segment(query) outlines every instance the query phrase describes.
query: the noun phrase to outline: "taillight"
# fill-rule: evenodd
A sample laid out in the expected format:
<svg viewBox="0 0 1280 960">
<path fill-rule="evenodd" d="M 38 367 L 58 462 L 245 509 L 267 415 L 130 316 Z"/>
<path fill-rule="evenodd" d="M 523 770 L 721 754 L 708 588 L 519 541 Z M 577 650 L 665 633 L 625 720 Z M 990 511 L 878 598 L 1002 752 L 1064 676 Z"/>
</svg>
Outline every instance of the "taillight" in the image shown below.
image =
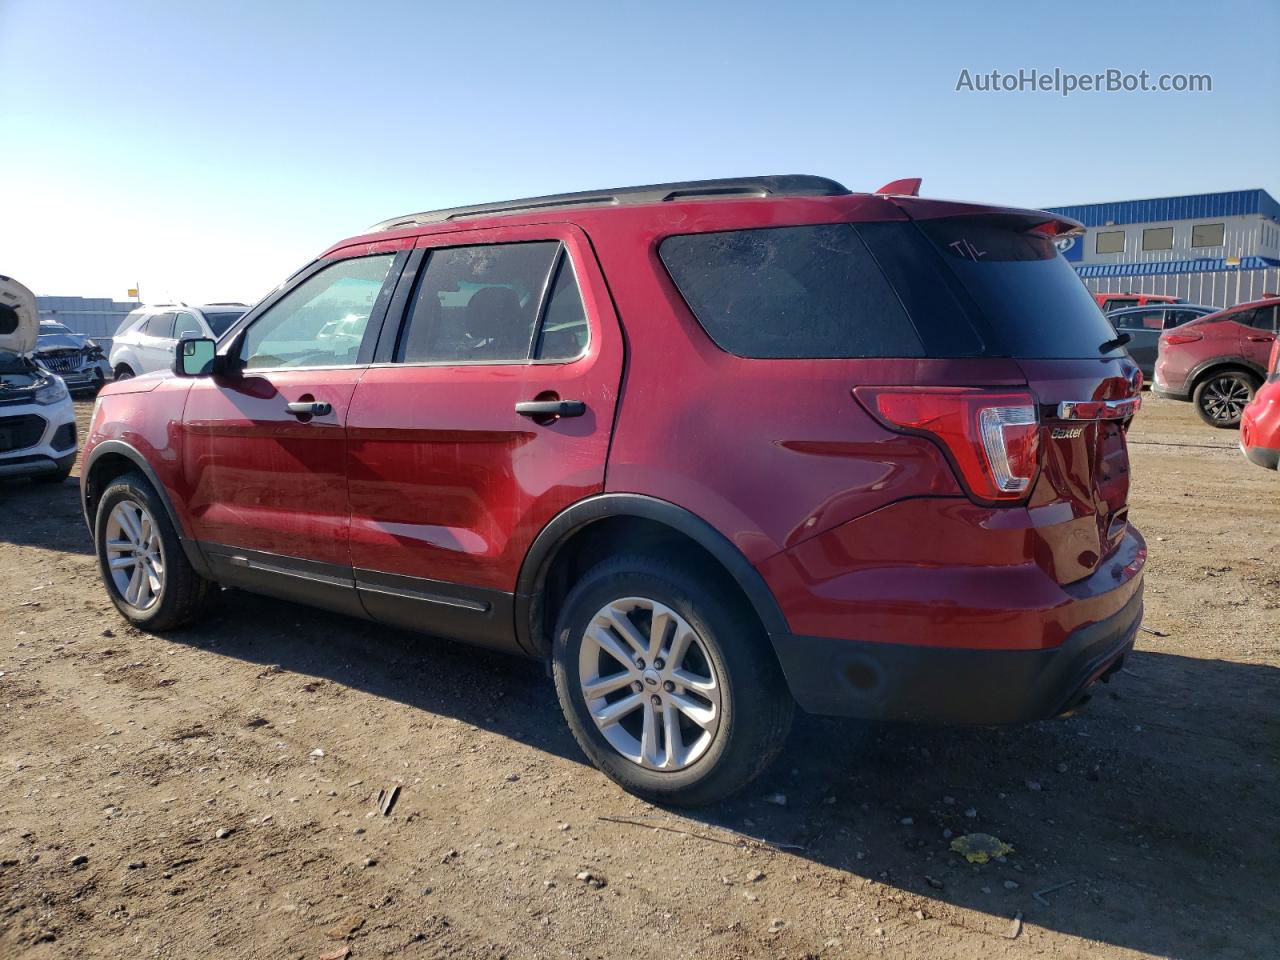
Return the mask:
<svg viewBox="0 0 1280 960">
<path fill-rule="evenodd" d="M 1167 345 L 1175 345 L 1193 342 L 1203 339 L 1203 335 L 1194 331 L 1185 331 L 1181 332 L 1169 332 L 1162 335 L 1161 342 Z"/>
<path fill-rule="evenodd" d="M 977 499 L 989 502 L 1011 502 L 1026 499 L 1038 464 L 1039 419 L 1035 398 L 1028 392 L 996 392 L 967 388 L 897 387 L 857 387 L 854 396 L 889 429 L 926 435 L 941 443 L 970 493 Z"/>
<path fill-rule="evenodd" d="M 1280 374 L 1280 339 L 1277 339 L 1273 344 L 1270 354 L 1268 369 L 1271 374 Z"/>
</svg>

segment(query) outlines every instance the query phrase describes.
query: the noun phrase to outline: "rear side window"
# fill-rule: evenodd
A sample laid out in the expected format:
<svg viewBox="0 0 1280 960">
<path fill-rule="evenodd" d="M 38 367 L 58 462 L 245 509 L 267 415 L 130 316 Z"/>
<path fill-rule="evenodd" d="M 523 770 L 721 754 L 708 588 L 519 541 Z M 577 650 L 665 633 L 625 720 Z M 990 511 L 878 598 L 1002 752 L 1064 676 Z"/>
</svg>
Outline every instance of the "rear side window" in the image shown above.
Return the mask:
<svg viewBox="0 0 1280 960">
<path fill-rule="evenodd" d="M 1111 317 L 1116 330 L 1159 330 L 1163 328 L 1165 311 L 1161 309 L 1128 312 Z"/>
<path fill-rule="evenodd" d="M 853 224 L 827 224 L 674 236 L 661 242 L 660 256 L 691 311 L 713 341 L 724 351 L 746 358 L 918 357 L 925 355 L 923 345 L 903 305 Z"/>
<path fill-rule="evenodd" d="M 1249 325 L 1255 328 L 1267 331 L 1276 331 L 1276 322 L 1277 306 L 1269 306 L 1267 307 L 1257 308 L 1254 312 L 1252 320 Z"/>
<path fill-rule="evenodd" d="M 558 240 L 433 249 L 419 275 L 415 297 L 394 357 L 400 363 L 504 363 L 543 359 L 570 359 L 581 354 L 586 345 L 587 323 L 572 266 Z"/>
</svg>

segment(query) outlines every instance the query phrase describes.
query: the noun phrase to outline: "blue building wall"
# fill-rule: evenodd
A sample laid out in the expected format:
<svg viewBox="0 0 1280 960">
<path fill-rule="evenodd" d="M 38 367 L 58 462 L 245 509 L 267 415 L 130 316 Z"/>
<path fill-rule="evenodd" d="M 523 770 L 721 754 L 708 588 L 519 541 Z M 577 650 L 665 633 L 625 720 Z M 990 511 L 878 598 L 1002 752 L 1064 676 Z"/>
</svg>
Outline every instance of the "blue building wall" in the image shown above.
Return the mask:
<svg viewBox="0 0 1280 960">
<path fill-rule="evenodd" d="M 58 321 L 74 331 L 89 336 L 106 348 L 126 315 L 139 305 L 132 301 L 121 302 L 106 298 L 87 298 L 72 296 L 37 296 L 39 319 Z"/>
</svg>

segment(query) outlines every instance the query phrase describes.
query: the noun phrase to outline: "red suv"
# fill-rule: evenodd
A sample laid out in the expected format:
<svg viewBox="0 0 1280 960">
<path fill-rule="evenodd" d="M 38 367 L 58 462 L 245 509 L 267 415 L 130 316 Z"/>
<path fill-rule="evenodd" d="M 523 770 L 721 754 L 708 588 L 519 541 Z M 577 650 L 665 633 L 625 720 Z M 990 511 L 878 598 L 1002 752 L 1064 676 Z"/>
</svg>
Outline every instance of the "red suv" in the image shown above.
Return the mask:
<svg viewBox="0 0 1280 960">
<path fill-rule="evenodd" d="M 1240 447 L 1247 459 L 1256 464 L 1273 470 L 1280 469 L 1280 340 L 1272 344 L 1267 381 L 1256 393 L 1252 401 L 1243 411 L 1240 429 Z"/>
<path fill-rule="evenodd" d="M 81 492 L 106 588 L 123 616 L 144 629 L 166 630 L 193 619 L 219 583 L 550 661 L 565 718 L 589 758 L 622 786 L 658 801 L 708 803 L 747 783 L 782 749 L 795 704 L 818 713 L 973 724 L 1017 723 L 1056 715 L 1078 703 L 1092 682 L 1115 671 L 1140 625 L 1145 542 L 1129 522 L 1126 429 L 1139 402 L 1140 373 L 1053 241 L 1080 226 L 1047 213 L 850 191 L 823 177 L 788 176 L 661 185 L 533 199 L 398 217 L 332 247 L 214 340 L 181 342 L 173 376 L 146 375 L 103 390 L 86 445 Z"/>
<path fill-rule="evenodd" d="M 1196 411 L 1205 422 L 1215 427 L 1232 428 L 1238 426 L 1243 411 L 1266 376 L 1268 358 L 1277 333 L 1277 316 L 1280 298 L 1270 298 L 1243 304 L 1197 319 L 1165 332 L 1160 339 L 1152 391 L 1159 396 L 1194 402 Z"/>
</svg>

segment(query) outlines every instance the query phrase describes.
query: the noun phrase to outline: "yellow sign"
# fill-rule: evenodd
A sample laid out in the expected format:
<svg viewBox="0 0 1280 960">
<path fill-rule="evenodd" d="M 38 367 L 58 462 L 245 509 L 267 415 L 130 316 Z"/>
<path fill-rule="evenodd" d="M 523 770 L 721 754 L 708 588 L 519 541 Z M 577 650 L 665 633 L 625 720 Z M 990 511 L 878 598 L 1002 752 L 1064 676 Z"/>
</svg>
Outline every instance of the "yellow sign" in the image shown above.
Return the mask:
<svg viewBox="0 0 1280 960">
<path fill-rule="evenodd" d="M 138 296 L 138 288 L 130 288 L 127 292 L 127 296 L 137 298 Z"/>
</svg>

